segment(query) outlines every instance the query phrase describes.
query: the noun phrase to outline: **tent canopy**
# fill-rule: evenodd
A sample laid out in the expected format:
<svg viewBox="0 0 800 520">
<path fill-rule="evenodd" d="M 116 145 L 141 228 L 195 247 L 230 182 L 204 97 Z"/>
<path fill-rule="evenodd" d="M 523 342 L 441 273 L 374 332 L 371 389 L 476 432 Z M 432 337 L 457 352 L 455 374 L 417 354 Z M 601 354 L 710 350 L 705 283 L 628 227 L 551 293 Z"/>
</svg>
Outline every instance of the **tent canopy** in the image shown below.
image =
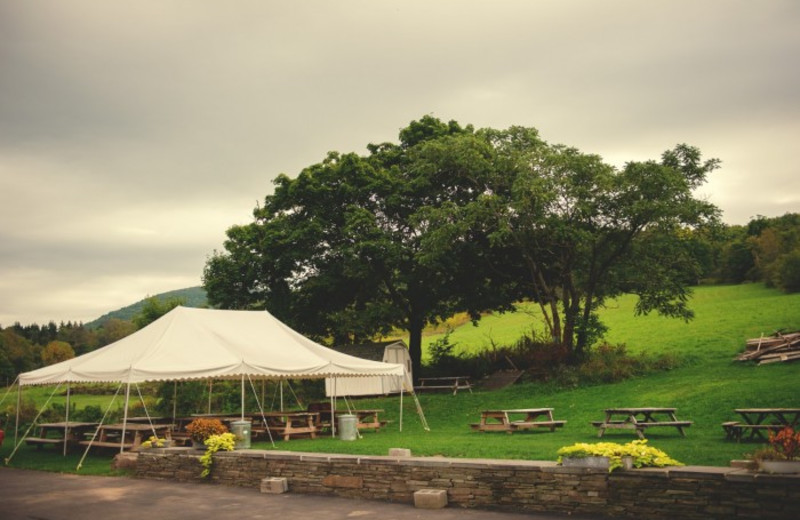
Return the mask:
<svg viewBox="0 0 800 520">
<path fill-rule="evenodd" d="M 405 365 L 367 360 L 341 353 L 316 343 L 293 330 L 265 311 L 241 311 L 188 308 L 179 306 L 142 329 L 116 342 L 76 358 L 21 374 L 19 378 L 19 385 L 29 385 L 74 382 L 120 382 L 127 383 L 203 379 L 238 379 L 242 377 L 277 379 L 311 379 L 337 377 L 382 376 L 405 376 Z"/>
</svg>

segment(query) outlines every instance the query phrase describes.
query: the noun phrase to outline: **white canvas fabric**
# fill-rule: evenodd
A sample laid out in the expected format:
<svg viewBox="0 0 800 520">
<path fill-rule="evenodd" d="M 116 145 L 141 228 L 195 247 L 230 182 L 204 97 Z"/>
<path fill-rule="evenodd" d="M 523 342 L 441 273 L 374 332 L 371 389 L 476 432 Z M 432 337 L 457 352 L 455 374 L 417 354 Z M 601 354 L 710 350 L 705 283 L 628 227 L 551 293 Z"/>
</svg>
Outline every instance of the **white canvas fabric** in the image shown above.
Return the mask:
<svg viewBox="0 0 800 520">
<path fill-rule="evenodd" d="M 234 311 L 177 307 L 144 328 L 114 343 L 76 358 L 21 374 L 19 378 L 19 385 L 29 385 L 74 382 L 112 382 L 133 383 L 201 379 L 238 379 L 245 376 L 255 379 L 309 379 L 333 377 L 396 376 L 404 379 L 405 365 L 367 360 L 337 352 L 314 342 L 293 330 L 265 311 Z"/>
<path fill-rule="evenodd" d="M 377 377 L 373 376 L 353 378 L 325 378 L 326 396 L 371 396 L 395 394 L 405 391 L 410 392 L 413 387 L 411 375 L 412 371 L 412 362 L 405 343 L 399 341 L 385 346 L 382 359 L 384 363 L 398 363 L 405 366 L 406 374 L 404 379 L 396 377 Z"/>
</svg>

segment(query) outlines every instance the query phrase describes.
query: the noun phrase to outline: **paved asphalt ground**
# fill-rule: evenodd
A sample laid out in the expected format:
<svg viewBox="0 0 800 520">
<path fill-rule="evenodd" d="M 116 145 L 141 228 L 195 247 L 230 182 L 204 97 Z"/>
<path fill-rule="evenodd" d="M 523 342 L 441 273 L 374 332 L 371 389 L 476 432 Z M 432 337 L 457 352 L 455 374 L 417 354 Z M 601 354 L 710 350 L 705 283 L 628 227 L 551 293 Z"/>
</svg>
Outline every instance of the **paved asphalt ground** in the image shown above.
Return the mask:
<svg viewBox="0 0 800 520">
<path fill-rule="evenodd" d="M 434 510 L 416 509 L 413 505 L 346 499 L 287 493 L 278 495 L 263 494 L 258 490 L 210 484 L 193 484 L 119 477 L 110 477 L 63 474 L 0 467 L 0 520 L 210 520 L 278 519 L 311 520 L 369 519 L 374 520 L 562 520 L 567 517 L 556 515 L 532 515 L 449 508 Z"/>
</svg>

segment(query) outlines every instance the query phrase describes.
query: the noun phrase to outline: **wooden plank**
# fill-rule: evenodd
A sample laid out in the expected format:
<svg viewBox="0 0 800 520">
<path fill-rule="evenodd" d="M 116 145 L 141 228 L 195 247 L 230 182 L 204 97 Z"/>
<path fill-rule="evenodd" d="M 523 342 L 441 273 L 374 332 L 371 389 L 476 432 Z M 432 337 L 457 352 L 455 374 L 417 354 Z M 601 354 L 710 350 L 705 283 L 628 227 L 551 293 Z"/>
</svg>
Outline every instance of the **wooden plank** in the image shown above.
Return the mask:
<svg viewBox="0 0 800 520">
<path fill-rule="evenodd" d="M 660 427 L 664 426 L 681 427 L 687 427 L 692 425 L 694 423 L 691 421 L 665 421 L 661 422 L 641 422 L 637 423 L 637 427 L 643 427 L 641 428 L 652 427 Z"/>
<path fill-rule="evenodd" d="M 33 445 L 38 444 L 36 445 L 59 444 L 64 444 L 64 439 L 48 438 L 26 437 L 25 442 L 29 445 Z M 71 441 L 67 441 L 68 445 Z"/>
<path fill-rule="evenodd" d="M 552 421 L 517 421 L 510 423 L 511 429 L 518 430 L 540 428 L 547 428 L 552 431 L 556 428 L 562 427 L 566 424 L 566 420 L 556 420 Z"/>
<path fill-rule="evenodd" d="M 107 442 L 99 441 L 80 441 L 79 444 L 81 445 L 95 447 L 117 448 L 121 447 L 119 442 L 113 442 L 105 441 Z M 123 449 L 127 449 L 129 450 L 134 447 L 134 443 L 123 443 Z"/>
</svg>

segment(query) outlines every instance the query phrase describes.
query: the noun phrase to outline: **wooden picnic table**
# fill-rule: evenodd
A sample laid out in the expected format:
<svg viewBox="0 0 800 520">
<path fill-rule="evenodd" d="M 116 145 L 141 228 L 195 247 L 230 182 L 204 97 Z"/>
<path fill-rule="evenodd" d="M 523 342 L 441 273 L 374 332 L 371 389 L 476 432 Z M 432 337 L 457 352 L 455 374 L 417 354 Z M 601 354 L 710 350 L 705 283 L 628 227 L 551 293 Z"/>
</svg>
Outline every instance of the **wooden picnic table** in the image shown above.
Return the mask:
<svg viewBox="0 0 800 520">
<path fill-rule="evenodd" d="M 314 439 L 318 430 L 316 424 L 320 414 L 316 412 L 296 411 L 264 412 L 263 417 L 267 422 L 266 426 L 262 425 L 254 425 L 253 430 L 260 428 L 268 429 L 271 433 L 276 433 L 281 436 L 286 442 L 293 437 L 304 436 L 309 436 Z M 262 414 L 259 413 L 256 417 L 262 422 Z"/>
<path fill-rule="evenodd" d="M 435 390 L 452 390 L 454 396 L 457 394 L 458 390 L 465 389 L 472 393 L 472 387 L 469 376 L 452 376 L 448 377 L 439 377 L 419 378 L 419 385 L 414 387 L 415 391 L 421 392 Z"/>
<path fill-rule="evenodd" d="M 558 427 L 563 427 L 566 421 L 553 419 L 553 408 L 529 408 L 526 409 L 485 410 L 481 412 L 481 418 L 479 423 L 474 423 L 470 425 L 472 429 L 483 432 L 492 431 L 503 431 L 511 434 L 515 431 L 539 428 L 548 428 L 552 433 Z"/>
<path fill-rule="evenodd" d="M 724 422 L 722 426 L 726 433 L 728 438 L 739 441 L 745 438 L 749 440 L 765 440 L 765 433 L 776 432 L 786 427 L 796 428 L 800 422 L 800 408 L 745 408 L 733 410 L 742 418 L 743 422 L 735 421 Z"/>
<path fill-rule="evenodd" d="M 114 424 L 101 424 L 98 428 L 96 439 L 81 440 L 79 444 L 90 447 L 107 448 L 119 448 L 122 450 L 137 451 L 146 439 L 152 436 L 171 441 L 173 424 L 116 423 Z"/>
<path fill-rule="evenodd" d="M 38 449 L 45 445 L 60 445 L 64 446 L 64 453 L 68 449 L 75 446 L 84 439 L 85 434 L 93 432 L 97 427 L 99 423 L 85 422 L 64 421 L 60 422 L 41 423 L 36 426 L 37 436 L 26 437 L 25 442 L 29 445 L 36 445 Z"/>
<path fill-rule="evenodd" d="M 610 408 L 605 410 L 605 419 L 601 421 L 593 421 L 592 425 L 598 428 L 598 437 L 602 437 L 607 429 L 620 429 L 633 430 L 640 439 L 645 439 L 644 430 L 653 427 L 675 427 L 681 435 L 685 437 L 684 428 L 691 426 L 693 421 L 686 421 L 678 420 L 676 416 L 677 408 L 647 407 L 638 407 L 634 408 Z"/>
</svg>

